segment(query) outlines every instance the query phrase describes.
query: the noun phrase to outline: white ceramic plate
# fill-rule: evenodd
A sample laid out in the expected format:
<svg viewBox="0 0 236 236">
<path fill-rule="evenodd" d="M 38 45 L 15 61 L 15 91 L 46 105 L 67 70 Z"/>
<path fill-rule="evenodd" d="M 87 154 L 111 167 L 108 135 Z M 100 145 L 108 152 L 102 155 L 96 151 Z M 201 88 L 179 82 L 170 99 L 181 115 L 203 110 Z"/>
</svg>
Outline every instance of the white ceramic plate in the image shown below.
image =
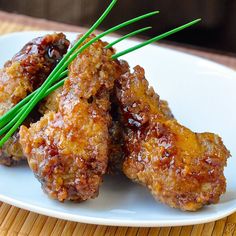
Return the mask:
<svg viewBox="0 0 236 236">
<path fill-rule="evenodd" d="M 124 58 L 133 66 L 140 63 L 146 70 L 147 78 L 154 87 L 157 93 L 164 99 L 168 100 L 171 108 L 178 121 L 195 131 L 209 131 L 217 133 L 221 136 L 232 155 L 228 162 L 228 167 L 224 170 L 228 182 L 227 191 L 222 197 L 218 204 L 208 206 L 196 213 L 184 212 L 171 208 L 155 201 L 144 187 L 132 183 L 124 177 L 106 177 L 100 191 L 99 198 L 78 204 L 72 203 L 59 203 L 48 198 L 42 191 L 39 183 L 27 166 L 20 166 L 12 168 L 0 167 L 0 200 L 18 207 L 46 215 L 69 220 L 87 223 L 122 226 L 171 226 L 203 223 L 216 220 L 226 216 L 236 211 L 236 174 L 235 170 L 236 162 L 236 143 L 235 139 L 236 123 L 236 72 L 220 65 L 203 59 L 152 45 L 131 54 Z M 45 32 L 22 32 L 0 37 L 0 65 L 10 58 L 28 41 L 35 37 L 45 34 Z M 117 46 L 119 50 L 135 45 L 137 42 L 127 40 Z M 74 39 L 76 34 L 68 33 L 69 39 Z M 111 41 L 115 38 L 105 38 Z"/>
</svg>

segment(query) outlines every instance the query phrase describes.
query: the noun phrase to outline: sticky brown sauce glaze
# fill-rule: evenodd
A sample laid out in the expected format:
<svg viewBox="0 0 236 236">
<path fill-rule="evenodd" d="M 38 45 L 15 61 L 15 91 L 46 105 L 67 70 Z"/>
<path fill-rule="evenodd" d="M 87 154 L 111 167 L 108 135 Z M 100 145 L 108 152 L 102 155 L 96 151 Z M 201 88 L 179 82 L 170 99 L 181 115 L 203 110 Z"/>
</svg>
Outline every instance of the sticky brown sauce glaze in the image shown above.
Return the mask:
<svg viewBox="0 0 236 236">
<path fill-rule="evenodd" d="M 33 90 L 37 89 L 44 81 L 61 59 L 66 52 L 70 44 L 66 38 L 64 34 L 60 33 L 61 34 L 56 34 L 48 35 L 41 37 L 35 39 L 25 45 L 22 50 L 13 57 L 12 62 L 19 61 L 26 74 L 26 76 L 30 76 L 30 81 L 33 87 Z"/>
</svg>

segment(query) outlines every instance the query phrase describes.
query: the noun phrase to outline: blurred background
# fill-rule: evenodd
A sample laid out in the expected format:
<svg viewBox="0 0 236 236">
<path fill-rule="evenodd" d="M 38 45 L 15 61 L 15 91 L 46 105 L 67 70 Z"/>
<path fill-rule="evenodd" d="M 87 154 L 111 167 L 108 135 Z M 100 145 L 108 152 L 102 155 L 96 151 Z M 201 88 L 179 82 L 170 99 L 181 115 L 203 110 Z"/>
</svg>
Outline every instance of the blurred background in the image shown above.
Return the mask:
<svg viewBox="0 0 236 236">
<path fill-rule="evenodd" d="M 174 43 L 182 43 L 197 47 L 203 47 L 212 50 L 229 54 L 236 54 L 236 0 L 150 0 L 146 1 L 142 0 L 119 0 L 112 13 L 103 23 L 101 29 L 106 29 L 110 26 L 114 25 L 135 16 L 154 10 L 160 10 L 160 14 L 154 17 L 144 20 L 140 26 L 147 26 L 152 25 L 153 29 L 143 34 L 146 37 L 150 37 L 197 18 L 202 18 L 202 23 L 168 38 L 168 40 Z M 0 10 L 22 14 L 51 20 L 66 23 L 82 26 L 90 26 L 97 18 L 110 2 L 109 0 L 20 0 L 0 0 Z M 133 25 L 125 30 L 137 29 L 137 25 Z"/>
</svg>

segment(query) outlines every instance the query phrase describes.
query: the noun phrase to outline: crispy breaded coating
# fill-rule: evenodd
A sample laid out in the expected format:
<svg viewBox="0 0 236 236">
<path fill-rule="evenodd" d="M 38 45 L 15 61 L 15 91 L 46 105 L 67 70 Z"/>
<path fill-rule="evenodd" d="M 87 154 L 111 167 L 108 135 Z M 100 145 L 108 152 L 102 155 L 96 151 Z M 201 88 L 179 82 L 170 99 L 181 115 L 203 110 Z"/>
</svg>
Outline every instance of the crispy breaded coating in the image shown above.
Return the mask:
<svg viewBox="0 0 236 236">
<path fill-rule="evenodd" d="M 43 115 L 48 112 L 51 111 L 57 112 L 59 108 L 60 96 L 64 88 L 60 87 L 51 93 L 44 99 L 40 103 L 38 111 Z"/>
<path fill-rule="evenodd" d="M 70 43 L 66 38 L 64 34 L 61 33 L 57 34 L 55 33 L 34 39 L 28 43 L 9 61 L 5 64 L 3 69 L 0 72 L 0 117 L 29 94 L 40 86 L 51 72 L 56 65 L 67 51 Z M 19 134 L 16 132 L 3 147 L 0 151 L 0 164 L 8 165 L 9 166 L 24 158 L 23 152 L 19 143 Z M 31 115 L 35 119 L 29 118 L 25 124 L 35 120 L 38 116 L 37 114 Z"/>
<path fill-rule="evenodd" d="M 108 157 L 108 130 L 111 120 L 109 113 L 110 106 L 109 95 L 114 85 L 114 80 L 121 76 L 119 62 L 110 58 L 114 52 L 113 49 L 105 49 L 105 43 L 99 41 L 93 44 L 76 58 L 69 67 L 69 77 L 65 82 L 60 96 L 58 112 L 53 111 L 47 112 L 41 120 L 34 124 L 29 128 L 22 126 L 20 130 L 20 141 L 31 168 L 41 183 L 44 190 L 49 196 L 60 201 L 70 200 L 81 201 L 97 197 L 102 178 L 107 169 Z"/>
<path fill-rule="evenodd" d="M 121 117 L 121 121 L 124 127 L 125 138 L 125 160 L 123 166 L 123 170 L 126 176 L 132 180 L 148 187 L 154 197 L 162 202 L 167 204 L 172 207 L 190 211 L 196 211 L 205 205 L 218 202 L 220 197 L 226 190 L 226 181 L 224 175 L 224 169 L 227 159 L 230 155 L 219 136 L 211 133 L 195 133 L 180 124 L 169 114 L 168 109 L 161 109 L 161 104 L 159 97 L 149 85 L 145 77 L 144 70 L 139 66 L 135 66 L 134 73 L 126 72 L 116 83 L 116 94 Z"/>
<path fill-rule="evenodd" d="M 117 105 L 116 106 L 117 102 L 112 99 L 112 107 L 113 109 L 111 111 L 112 121 L 111 125 L 109 129 L 109 135 L 110 139 L 109 146 L 109 154 L 108 173 L 111 174 L 115 174 L 122 173 L 124 158 L 125 160 L 125 144 L 124 135 L 125 137 L 124 131 L 124 127 L 121 121 L 121 117 L 120 117 Z M 174 118 L 173 114 L 172 114 L 167 102 L 163 100 L 160 100 L 160 110 L 170 119 L 174 119 Z"/>
<path fill-rule="evenodd" d="M 122 124 L 118 121 L 114 120 L 113 119 L 110 127 L 109 130 L 109 150 L 108 155 L 109 157 L 108 168 L 107 172 L 110 174 L 114 174 L 121 173 L 125 155 L 124 150 L 124 139 L 123 128 Z"/>
</svg>

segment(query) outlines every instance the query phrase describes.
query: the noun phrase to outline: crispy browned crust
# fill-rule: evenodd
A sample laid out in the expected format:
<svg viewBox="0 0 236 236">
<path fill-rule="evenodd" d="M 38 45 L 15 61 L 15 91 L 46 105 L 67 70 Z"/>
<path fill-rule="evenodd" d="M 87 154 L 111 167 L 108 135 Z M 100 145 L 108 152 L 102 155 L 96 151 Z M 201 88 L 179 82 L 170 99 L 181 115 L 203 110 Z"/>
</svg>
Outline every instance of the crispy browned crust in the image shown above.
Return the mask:
<svg viewBox="0 0 236 236">
<path fill-rule="evenodd" d="M 109 113 L 110 106 L 109 95 L 114 85 L 114 80 L 120 76 L 119 70 L 120 66 L 118 62 L 111 59 L 111 55 L 115 52 L 111 49 L 104 49 L 105 43 L 98 41 L 92 45 L 76 58 L 69 67 L 69 76 L 64 85 L 60 96 L 59 103 L 58 112 L 51 111 L 46 113 L 40 121 L 32 125 L 29 129 L 23 126 L 20 131 L 20 141 L 22 145 L 30 166 L 41 183 L 44 190 L 49 196 L 60 201 L 69 200 L 82 201 L 98 196 L 99 187 L 102 181 L 102 177 L 106 172 L 108 160 L 108 129 L 111 119 Z"/>
<path fill-rule="evenodd" d="M 0 72 L 0 116 L 6 112 L 33 91 L 39 87 L 47 77 L 66 52 L 69 46 L 69 42 L 66 38 L 64 34 L 60 33 L 58 34 L 54 33 L 46 36 L 37 38 L 31 41 L 24 46 L 21 51 L 14 56 L 11 61 L 8 61 Z M 4 146 L 0 151 L 0 164 L 11 165 L 24 158 L 18 138 L 17 132 Z M 28 120 L 32 122 L 32 119 Z"/>
<path fill-rule="evenodd" d="M 108 155 L 109 157 L 108 168 L 107 172 L 110 174 L 115 174 L 122 173 L 122 168 L 124 160 L 125 155 L 124 148 L 124 144 L 125 144 L 124 140 L 123 127 L 121 123 L 119 121 L 115 120 L 114 121 L 114 117 L 112 117 L 112 121 L 111 125 L 109 129 L 109 150 Z"/>
<path fill-rule="evenodd" d="M 123 165 L 123 170 L 126 176 L 132 180 L 147 186 L 155 198 L 170 206 L 184 210 L 194 211 L 204 206 L 204 205 L 218 202 L 221 195 L 225 192 L 226 186 L 226 181 L 223 173 L 229 153 L 219 136 L 211 133 L 195 133 L 178 123 L 169 113 L 166 109 L 161 110 L 161 104 L 158 96 L 153 89 L 149 87 L 142 68 L 138 66 L 136 66 L 132 75 L 128 70 L 116 83 L 116 94 L 121 115 L 121 120 L 125 129 L 125 161 Z"/>
<path fill-rule="evenodd" d="M 43 115 L 48 112 L 51 111 L 57 112 L 59 108 L 60 97 L 63 90 L 62 86 L 51 93 L 42 101 L 40 103 L 38 111 Z"/>
<path fill-rule="evenodd" d="M 117 102 L 113 96 L 112 97 L 112 107 L 111 111 L 112 121 L 111 125 L 109 129 L 109 154 L 108 173 L 111 174 L 118 174 L 122 173 L 123 169 L 123 163 L 125 159 L 125 144 L 124 135 L 125 137 L 124 131 L 124 127 L 121 121 L 120 113 L 118 110 Z M 163 113 L 170 119 L 174 119 L 174 117 L 169 107 L 167 102 L 163 100 L 160 100 L 160 108 Z M 53 106 L 54 109 L 57 106 Z M 49 103 L 48 106 L 50 105 Z"/>
</svg>

